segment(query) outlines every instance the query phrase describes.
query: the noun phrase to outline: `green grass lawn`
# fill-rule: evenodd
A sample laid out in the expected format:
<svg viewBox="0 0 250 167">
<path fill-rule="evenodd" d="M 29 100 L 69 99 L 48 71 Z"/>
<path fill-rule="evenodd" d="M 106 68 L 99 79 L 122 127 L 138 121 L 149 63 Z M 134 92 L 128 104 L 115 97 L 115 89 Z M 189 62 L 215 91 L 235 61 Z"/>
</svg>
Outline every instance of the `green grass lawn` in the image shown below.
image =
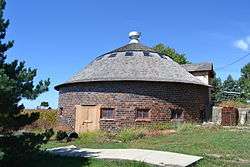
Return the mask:
<svg viewBox="0 0 250 167">
<path fill-rule="evenodd" d="M 70 157 L 65 157 L 47 154 L 37 157 L 34 161 L 29 162 L 28 164 L 24 164 L 25 166 L 26 167 L 150 167 L 150 166 L 142 162 L 128 161 L 108 160 L 104 160 L 88 158 Z"/>
<path fill-rule="evenodd" d="M 79 147 L 86 148 L 137 148 L 158 150 L 175 152 L 188 154 L 201 156 L 205 157 L 195 165 L 197 166 L 205 166 L 209 167 L 218 166 L 250 166 L 250 132 L 244 131 L 233 131 L 229 129 L 217 128 L 208 128 L 200 127 L 188 126 L 183 128 L 177 129 L 176 133 L 167 135 L 161 135 L 152 137 L 146 136 L 140 139 L 131 140 L 128 142 L 123 142 L 107 141 L 102 139 L 103 136 L 98 133 L 99 132 L 82 135 L 79 139 L 68 143 L 63 142 L 52 141 L 47 144 L 42 147 L 44 148 L 48 148 L 66 145 L 75 145 Z M 91 163 L 95 166 L 105 166 L 106 161 L 95 160 L 91 160 Z M 123 166 L 115 163 L 123 163 L 120 161 L 115 161 L 111 163 L 116 166 Z M 134 166 L 132 165 L 126 164 L 125 166 Z M 75 160 L 79 163 L 81 162 Z M 139 164 L 134 164 L 135 166 Z"/>
</svg>

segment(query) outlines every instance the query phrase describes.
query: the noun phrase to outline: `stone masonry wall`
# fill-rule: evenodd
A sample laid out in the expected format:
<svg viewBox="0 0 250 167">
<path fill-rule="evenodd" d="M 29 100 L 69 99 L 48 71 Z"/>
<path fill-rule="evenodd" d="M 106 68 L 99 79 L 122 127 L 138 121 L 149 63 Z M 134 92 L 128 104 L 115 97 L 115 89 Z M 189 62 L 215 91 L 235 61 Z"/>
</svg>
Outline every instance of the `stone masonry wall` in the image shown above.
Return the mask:
<svg viewBox="0 0 250 167">
<path fill-rule="evenodd" d="M 98 82 L 86 83 L 64 86 L 59 89 L 59 107 L 62 107 L 61 116 L 61 123 L 66 126 L 74 130 L 75 118 L 75 105 L 95 105 L 100 104 L 104 107 L 111 107 L 115 109 L 115 115 L 114 120 L 100 120 L 100 128 L 109 131 L 114 131 L 120 128 L 124 127 L 137 125 L 156 122 L 170 122 L 171 110 L 179 109 L 183 111 L 182 117 L 182 121 L 201 122 L 207 114 L 208 102 L 208 87 L 198 85 L 178 83 L 150 82 L 124 82 Z M 150 109 L 150 119 L 143 121 L 136 121 L 136 109 L 138 108 L 142 109 L 145 108 Z"/>
<path fill-rule="evenodd" d="M 239 113 L 239 120 L 238 125 L 250 125 L 250 108 L 237 108 Z M 212 122 L 217 123 L 215 124 L 221 125 L 222 119 L 222 107 L 220 107 L 214 106 L 212 109 Z"/>
</svg>

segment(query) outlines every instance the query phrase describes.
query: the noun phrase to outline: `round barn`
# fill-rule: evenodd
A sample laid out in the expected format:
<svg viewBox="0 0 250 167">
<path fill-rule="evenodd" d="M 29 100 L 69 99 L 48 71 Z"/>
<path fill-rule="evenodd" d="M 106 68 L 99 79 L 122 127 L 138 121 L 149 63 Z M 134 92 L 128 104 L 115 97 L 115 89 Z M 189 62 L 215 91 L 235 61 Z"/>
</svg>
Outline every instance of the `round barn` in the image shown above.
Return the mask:
<svg viewBox="0 0 250 167">
<path fill-rule="evenodd" d="M 188 122 L 201 122 L 208 118 L 210 105 L 209 97 L 210 85 L 190 73 L 187 69 L 175 62 L 166 55 L 159 54 L 149 47 L 142 45 L 139 41 L 140 33 L 136 32 L 129 33 L 130 42 L 126 45 L 97 57 L 83 69 L 66 82 L 56 86 L 55 89 L 59 91 L 59 104 L 60 124 L 77 132 L 91 131 L 100 129 L 110 131 L 115 131 L 121 128 L 131 126 L 161 122 L 179 121 Z"/>
</svg>

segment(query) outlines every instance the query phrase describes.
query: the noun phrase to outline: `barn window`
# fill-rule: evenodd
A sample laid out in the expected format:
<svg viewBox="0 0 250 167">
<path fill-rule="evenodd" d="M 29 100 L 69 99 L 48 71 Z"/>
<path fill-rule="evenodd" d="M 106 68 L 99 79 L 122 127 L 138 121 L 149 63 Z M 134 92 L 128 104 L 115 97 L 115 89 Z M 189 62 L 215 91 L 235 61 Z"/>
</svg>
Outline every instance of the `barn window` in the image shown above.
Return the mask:
<svg viewBox="0 0 250 167">
<path fill-rule="evenodd" d="M 100 60 L 105 56 L 103 55 L 96 57 L 95 61 L 96 59 L 96 61 Z"/>
<path fill-rule="evenodd" d="M 178 109 L 175 109 L 171 110 L 171 119 L 182 119 L 182 110 Z"/>
<path fill-rule="evenodd" d="M 145 51 L 143 52 L 144 56 L 151 57 L 153 56 L 149 53 L 151 52 Z"/>
<path fill-rule="evenodd" d="M 112 108 L 102 108 L 101 111 L 101 119 L 113 119 L 114 117 L 114 109 Z"/>
<path fill-rule="evenodd" d="M 111 58 L 116 56 L 117 54 L 118 53 L 113 53 L 111 54 L 110 54 L 108 58 Z"/>
<path fill-rule="evenodd" d="M 136 112 L 136 119 L 148 119 L 149 117 L 149 110 L 151 109 L 137 109 Z"/>
<path fill-rule="evenodd" d="M 160 54 L 159 55 L 162 59 L 166 59 L 168 58 L 164 55 Z"/>
<path fill-rule="evenodd" d="M 133 52 L 131 51 L 127 51 L 125 54 L 125 56 L 133 56 Z"/>
</svg>

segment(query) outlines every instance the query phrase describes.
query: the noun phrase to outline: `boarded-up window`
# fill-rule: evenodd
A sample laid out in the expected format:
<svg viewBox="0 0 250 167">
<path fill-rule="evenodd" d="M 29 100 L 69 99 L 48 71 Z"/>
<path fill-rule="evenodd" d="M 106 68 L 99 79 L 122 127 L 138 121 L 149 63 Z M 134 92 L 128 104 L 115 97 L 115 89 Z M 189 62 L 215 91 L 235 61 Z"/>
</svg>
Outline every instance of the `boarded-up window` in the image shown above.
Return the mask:
<svg viewBox="0 0 250 167">
<path fill-rule="evenodd" d="M 149 118 L 149 110 L 151 109 L 137 109 L 136 112 L 136 119 L 145 119 Z"/>
<path fill-rule="evenodd" d="M 113 119 L 114 117 L 114 109 L 112 108 L 102 108 L 101 111 L 101 119 Z"/>
</svg>

